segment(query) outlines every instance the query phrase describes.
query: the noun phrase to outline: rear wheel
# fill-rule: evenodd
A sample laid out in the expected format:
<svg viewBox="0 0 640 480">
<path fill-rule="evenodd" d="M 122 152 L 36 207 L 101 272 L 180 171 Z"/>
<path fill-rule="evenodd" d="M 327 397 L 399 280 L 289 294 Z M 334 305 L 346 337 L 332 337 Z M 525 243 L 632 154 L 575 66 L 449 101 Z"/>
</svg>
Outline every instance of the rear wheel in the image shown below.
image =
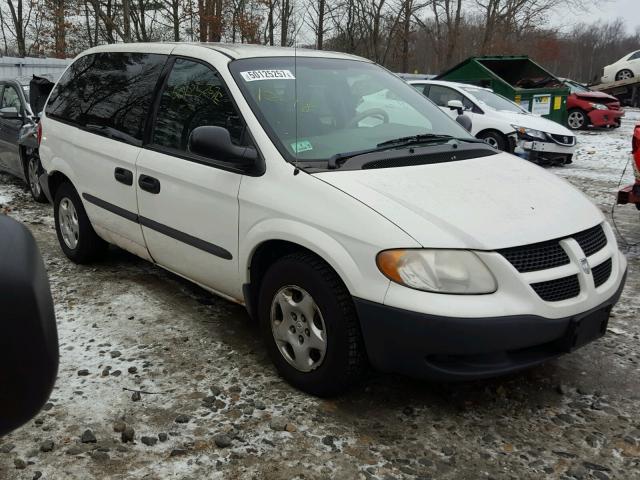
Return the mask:
<svg viewBox="0 0 640 480">
<path fill-rule="evenodd" d="M 31 195 L 36 202 L 43 203 L 47 203 L 48 201 L 39 182 L 39 177 L 43 171 L 38 155 L 36 153 L 32 153 L 28 158 L 26 168 L 26 177 Z"/>
<path fill-rule="evenodd" d="M 617 81 L 626 80 L 630 79 L 634 77 L 634 72 L 628 69 L 623 69 L 616 74 L 615 80 Z"/>
<path fill-rule="evenodd" d="M 570 110 L 567 119 L 567 124 L 570 129 L 575 130 L 585 129 L 588 124 L 588 118 L 584 111 L 578 109 Z"/>
<path fill-rule="evenodd" d="M 487 132 L 482 132 L 477 135 L 477 138 L 484 141 L 484 142 L 497 149 L 502 151 L 506 151 L 507 142 L 505 138 L 501 133 L 493 131 L 485 131 Z"/>
<path fill-rule="evenodd" d="M 56 231 L 60 246 L 67 257 L 74 262 L 80 264 L 89 263 L 103 255 L 109 245 L 96 234 L 87 215 L 79 196 L 74 187 L 69 183 L 63 183 L 56 191 L 54 203 L 54 216 Z"/>
<path fill-rule="evenodd" d="M 258 306 L 261 332 L 272 360 L 281 376 L 298 389 L 314 395 L 329 396 L 343 392 L 360 379 L 366 367 L 366 357 L 356 312 L 350 294 L 336 273 L 323 261 L 310 253 L 300 252 L 285 256 L 272 265 L 266 273 L 261 284 Z"/>
</svg>

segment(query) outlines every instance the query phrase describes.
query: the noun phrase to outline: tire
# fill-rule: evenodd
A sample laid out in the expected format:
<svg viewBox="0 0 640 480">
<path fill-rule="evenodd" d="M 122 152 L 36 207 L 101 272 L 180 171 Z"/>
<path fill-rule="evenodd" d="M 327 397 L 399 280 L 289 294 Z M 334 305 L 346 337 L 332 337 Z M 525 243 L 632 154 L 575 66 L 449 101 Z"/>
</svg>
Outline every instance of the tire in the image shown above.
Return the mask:
<svg viewBox="0 0 640 480">
<path fill-rule="evenodd" d="M 39 183 L 39 177 L 43 170 L 39 157 L 34 151 L 27 158 L 25 169 L 25 176 L 29 190 L 34 200 L 39 203 L 49 203 Z"/>
<path fill-rule="evenodd" d="M 629 69 L 623 69 L 616 74 L 615 79 L 617 81 L 619 81 L 633 78 L 634 76 L 634 72 Z"/>
<path fill-rule="evenodd" d="M 56 231 L 60 246 L 67 257 L 75 263 L 82 264 L 90 263 L 104 255 L 108 247 L 107 243 L 96 234 L 87 215 L 76 189 L 67 182 L 59 186 L 55 194 L 54 205 L 54 215 Z M 73 228 L 66 228 L 65 225 L 73 225 Z M 66 216 L 69 220 L 61 219 Z"/>
<path fill-rule="evenodd" d="M 504 136 L 500 133 L 495 131 L 486 131 L 478 134 L 477 137 L 478 139 L 482 140 L 491 146 L 497 149 L 502 151 L 506 151 L 507 141 Z"/>
<path fill-rule="evenodd" d="M 579 109 L 573 109 L 569 111 L 567 119 L 567 125 L 569 129 L 574 130 L 579 130 L 584 129 L 588 126 L 589 122 L 588 116 L 585 113 L 585 112 Z"/>
<path fill-rule="evenodd" d="M 281 376 L 295 387 L 307 393 L 322 397 L 332 396 L 344 392 L 361 379 L 367 367 L 366 355 L 357 315 L 350 294 L 337 274 L 321 259 L 309 253 L 297 252 L 286 256 L 276 261 L 266 272 L 261 284 L 258 302 L 258 314 L 261 332 L 271 358 Z M 324 341 L 324 352 L 305 345 L 321 345 L 320 336 Z M 289 298 L 291 302 L 286 302 L 287 312 L 280 306 L 283 298 Z M 303 313 L 315 311 L 310 321 Z M 296 343 L 299 350 L 297 355 L 293 348 Z M 278 336 L 287 340 L 276 340 Z M 283 328 L 276 333 L 280 324 Z M 302 300 L 307 302 L 306 309 Z"/>
</svg>

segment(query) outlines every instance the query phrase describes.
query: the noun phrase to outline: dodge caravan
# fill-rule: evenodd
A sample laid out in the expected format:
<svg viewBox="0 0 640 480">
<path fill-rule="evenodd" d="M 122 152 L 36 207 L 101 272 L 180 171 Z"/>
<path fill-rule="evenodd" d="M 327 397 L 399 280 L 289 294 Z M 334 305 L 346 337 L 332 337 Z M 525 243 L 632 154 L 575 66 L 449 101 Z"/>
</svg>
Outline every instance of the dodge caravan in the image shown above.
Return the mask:
<svg viewBox="0 0 640 480">
<path fill-rule="evenodd" d="M 334 395 L 354 383 L 370 363 L 379 370 L 433 379 L 460 380 L 493 376 L 529 367 L 573 350 L 604 335 L 611 308 L 621 295 L 627 264 L 603 215 L 584 195 L 553 174 L 476 139 L 428 99 L 394 75 L 366 59 L 335 53 L 242 45 L 165 43 L 101 46 L 84 52 L 71 64 L 50 95 L 41 124 L 42 188 L 53 201 L 56 230 L 61 248 L 72 262 L 89 263 L 112 243 L 246 307 L 258 321 L 268 350 L 280 374 L 297 388 L 318 395 Z M 363 109 L 364 98 L 378 93 L 393 100 L 393 110 L 383 104 Z"/>
</svg>

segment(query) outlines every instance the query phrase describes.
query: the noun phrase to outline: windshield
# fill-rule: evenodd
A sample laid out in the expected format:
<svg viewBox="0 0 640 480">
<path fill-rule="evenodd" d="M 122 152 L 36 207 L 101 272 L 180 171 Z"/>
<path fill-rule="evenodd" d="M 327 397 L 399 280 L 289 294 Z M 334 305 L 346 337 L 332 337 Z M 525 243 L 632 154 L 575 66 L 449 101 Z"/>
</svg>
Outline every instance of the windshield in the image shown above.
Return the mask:
<svg viewBox="0 0 640 480">
<path fill-rule="evenodd" d="M 469 87 L 463 87 L 463 89 L 472 95 L 484 106 L 500 111 L 506 111 L 520 113 L 527 112 L 523 108 L 508 99 L 488 90 Z"/>
<path fill-rule="evenodd" d="M 581 93 L 588 92 L 591 91 L 587 88 L 577 83 L 570 81 L 566 81 L 565 84 L 570 90 L 571 93 Z"/>
<path fill-rule="evenodd" d="M 371 149 L 385 141 L 420 134 L 433 134 L 472 138 L 465 130 L 420 93 L 403 81 L 377 65 L 362 61 L 300 57 L 280 57 L 276 58 L 257 58 L 237 60 L 230 63 L 230 70 L 254 112 L 281 153 L 290 161 L 322 161 L 341 154 Z"/>
</svg>

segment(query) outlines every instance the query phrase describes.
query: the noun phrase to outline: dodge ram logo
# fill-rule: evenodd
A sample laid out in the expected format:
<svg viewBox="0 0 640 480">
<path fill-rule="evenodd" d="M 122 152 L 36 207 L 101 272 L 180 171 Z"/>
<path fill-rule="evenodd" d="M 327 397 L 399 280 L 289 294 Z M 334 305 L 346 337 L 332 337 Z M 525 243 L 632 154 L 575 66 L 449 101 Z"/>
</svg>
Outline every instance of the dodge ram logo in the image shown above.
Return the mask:
<svg viewBox="0 0 640 480">
<path fill-rule="evenodd" d="M 581 269 L 582 269 L 583 273 L 587 275 L 591 273 L 591 271 L 587 258 L 583 258 L 579 261 Z"/>
</svg>

